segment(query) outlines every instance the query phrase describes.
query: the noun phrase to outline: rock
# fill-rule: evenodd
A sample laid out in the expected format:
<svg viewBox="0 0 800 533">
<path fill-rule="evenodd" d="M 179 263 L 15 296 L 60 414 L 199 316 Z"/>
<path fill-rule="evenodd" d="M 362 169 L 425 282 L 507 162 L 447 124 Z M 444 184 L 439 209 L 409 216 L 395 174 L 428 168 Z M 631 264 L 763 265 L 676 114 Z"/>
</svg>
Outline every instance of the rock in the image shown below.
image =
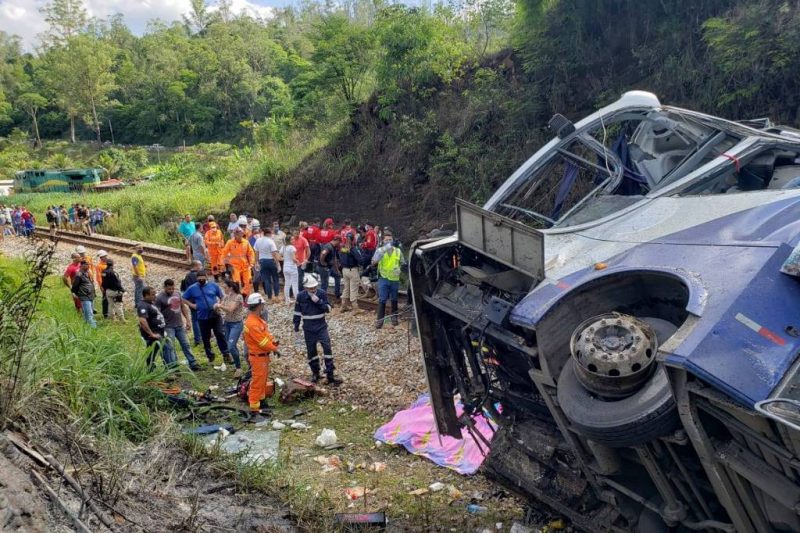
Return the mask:
<svg viewBox="0 0 800 533">
<path fill-rule="evenodd" d="M 300 430 L 306 430 L 310 428 L 307 424 L 300 422 L 295 422 L 290 425 L 291 429 Z"/>
<path fill-rule="evenodd" d="M 533 529 L 529 527 L 525 526 L 518 522 L 514 522 L 512 525 L 511 530 L 510 528 L 509 533 L 533 533 Z"/>
<path fill-rule="evenodd" d="M 272 428 L 275 430 L 282 430 L 286 428 L 286 425 L 283 423 L 278 421 L 274 421 L 273 423 L 272 421 Z"/>
<path fill-rule="evenodd" d="M 428 486 L 431 492 L 438 492 L 442 490 L 446 487 L 446 485 L 440 482 L 435 482 Z"/>
</svg>

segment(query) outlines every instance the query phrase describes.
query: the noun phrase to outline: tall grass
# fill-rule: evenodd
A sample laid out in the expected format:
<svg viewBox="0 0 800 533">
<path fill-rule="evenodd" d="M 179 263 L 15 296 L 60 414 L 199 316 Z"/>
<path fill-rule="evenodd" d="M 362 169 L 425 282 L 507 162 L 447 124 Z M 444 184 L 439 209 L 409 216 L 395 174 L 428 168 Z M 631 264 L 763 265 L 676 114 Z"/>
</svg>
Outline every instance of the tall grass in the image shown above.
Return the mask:
<svg viewBox="0 0 800 533">
<path fill-rule="evenodd" d="M 49 277 L 42 292 L 42 301 L 30 325 L 30 329 L 22 347 L 24 355 L 17 385 L 19 392 L 15 404 L 15 411 L 33 419 L 43 412 L 61 415 L 83 427 L 90 433 L 141 442 L 154 431 L 152 409 L 157 407 L 163 395 L 149 383 L 165 378 L 163 370 L 147 371 L 144 347 L 132 322 L 125 328 L 105 323 L 97 329 L 88 328 L 74 308 L 68 291 L 57 277 Z M 15 285 L 29 283 L 24 261 L 1 258 L 0 262 L 1 282 L 5 292 L 19 290 Z M 7 384 L 11 376 L 1 375 L 0 380 Z"/>
</svg>

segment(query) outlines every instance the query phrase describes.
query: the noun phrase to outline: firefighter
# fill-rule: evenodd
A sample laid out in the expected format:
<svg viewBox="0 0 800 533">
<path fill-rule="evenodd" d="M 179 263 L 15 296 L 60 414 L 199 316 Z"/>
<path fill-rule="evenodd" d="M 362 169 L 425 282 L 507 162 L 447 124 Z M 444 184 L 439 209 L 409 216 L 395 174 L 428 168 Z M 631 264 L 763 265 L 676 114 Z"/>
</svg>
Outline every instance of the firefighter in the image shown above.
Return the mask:
<svg viewBox="0 0 800 533">
<path fill-rule="evenodd" d="M 239 283 L 242 294 L 250 294 L 252 291 L 251 280 L 252 282 L 251 270 L 255 262 L 255 252 L 249 243 L 244 237 L 244 232 L 241 228 L 237 228 L 234 232 L 234 238 L 229 240 L 225 245 L 221 253 L 221 257 L 224 263 L 230 265 L 233 270 L 231 277 L 232 280 Z"/>
<path fill-rule="evenodd" d="M 320 378 L 320 362 L 317 353 L 317 343 L 322 346 L 325 371 L 327 378 L 327 384 L 337 386 L 343 382 L 334 375 L 334 362 L 325 314 L 330 312 L 331 308 L 325 291 L 318 289 L 319 281 L 316 275 L 306 275 L 304 282 L 304 289 L 298 295 L 296 299 L 293 322 L 296 335 L 296 345 L 300 344 L 299 330 L 302 319 L 308 361 L 312 374 L 312 382 L 318 382 Z"/>
<path fill-rule="evenodd" d="M 248 353 L 248 358 L 251 370 L 251 380 L 248 392 L 248 401 L 251 412 L 258 413 L 267 406 L 269 375 L 270 353 L 277 352 L 278 343 L 270 333 L 266 321 L 261 317 L 266 302 L 260 293 L 253 293 L 246 299 L 249 311 L 243 325 L 243 334 Z"/>
<path fill-rule="evenodd" d="M 208 224 L 209 228 L 204 236 L 206 247 L 208 251 L 211 270 L 213 275 L 216 277 L 224 271 L 224 264 L 222 260 L 222 250 L 225 245 L 224 236 L 217 223 L 212 220 Z"/>
</svg>

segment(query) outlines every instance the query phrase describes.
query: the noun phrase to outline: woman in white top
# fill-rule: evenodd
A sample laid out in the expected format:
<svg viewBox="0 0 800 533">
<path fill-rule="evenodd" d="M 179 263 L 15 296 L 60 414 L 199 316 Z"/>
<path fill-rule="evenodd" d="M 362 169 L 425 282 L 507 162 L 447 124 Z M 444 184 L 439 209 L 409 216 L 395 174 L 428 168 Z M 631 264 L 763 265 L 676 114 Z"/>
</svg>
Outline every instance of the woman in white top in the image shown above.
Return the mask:
<svg viewBox="0 0 800 533">
<path fill-rule="evenodd" d="M 299 292 L 299 276 L 298 269 L 295 258 L 296 249 L 291 243 L 291 239 L 287 236 L 284 240 L 283 259 L 284 287 L 284 294 L 286 303 L 291 303 L 290 294 L 290 288 L 292 291 L 295 299 Z"/>
</svg>

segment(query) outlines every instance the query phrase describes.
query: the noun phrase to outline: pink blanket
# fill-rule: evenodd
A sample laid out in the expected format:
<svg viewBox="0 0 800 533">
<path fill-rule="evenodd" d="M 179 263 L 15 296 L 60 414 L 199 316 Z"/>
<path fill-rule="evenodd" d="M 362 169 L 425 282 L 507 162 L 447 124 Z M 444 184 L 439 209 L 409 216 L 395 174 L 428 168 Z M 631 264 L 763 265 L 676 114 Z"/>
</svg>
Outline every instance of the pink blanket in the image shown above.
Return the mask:
<svg viewBox="0 0 800 533">
<path fill-rule="evenodd" d="M 410 408 L 397 412 L 392 420 L 378 429 L 373 438 L 389 444 L 402 445 L 411 453 L 425 457 L 437 464 L 451 469 L 461 474 L 473 474 L 478 470 L 489 451 L 483 441 L 476 443 L 474 438 L 466 428 L 462 429 L 462 439 L 439 435 L 437 431 L 429 395 L 424 393 Z M 473 417 L 476 429 L 490 443 L 497 425 L 482 415 Z M 456 412 L 459 417 L 463 412 L 463 405 L 459 400 L 456 404 Z"/>
</svg>

